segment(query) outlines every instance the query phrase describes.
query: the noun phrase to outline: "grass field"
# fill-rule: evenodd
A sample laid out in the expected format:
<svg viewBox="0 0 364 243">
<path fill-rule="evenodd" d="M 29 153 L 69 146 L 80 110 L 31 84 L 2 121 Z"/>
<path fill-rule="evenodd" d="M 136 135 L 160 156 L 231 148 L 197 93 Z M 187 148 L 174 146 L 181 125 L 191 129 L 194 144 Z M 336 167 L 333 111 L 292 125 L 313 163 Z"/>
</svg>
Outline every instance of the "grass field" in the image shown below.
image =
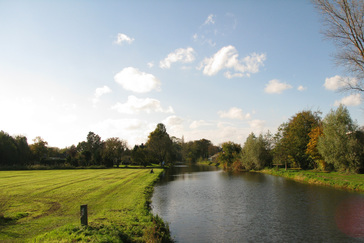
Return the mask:
<svg viewBox="0 0 364 243">
<path fill-rule="evenodd" d="M 274 175 L 281 176 L 286 178 L 311 184 L 315 184 L 329 186 L 341 189 L 350 190 L 360 192 L 364 192 L 364 174 L 348 174 L 336 172 L 322 172 L 299 170 L 289 169 L 286 171 L 283 169 L 275 170 L 277 169 L 266 169 L 257 172 L 261 172 Z"/>
<path fill-rule="evenodd" d="M 168 239 L 169 235 L 168 229 L 160 218 L 152 215 L 148 207 L 153 185 L 162 169 L 154 169 L 155 173 L 151 174 L 149 169 L 82 169 L 84 170 L 0 171 L 0 241 L 12 240 L 17 241 L 42 241 L 67 242 L 72 241 L 117 242 L 125 241 L 136 242 L 157 242 L 164 237 Z M 88 205 L 88 227 L 80 226 L 80 207 L 83 203 Z"/>
</svg>

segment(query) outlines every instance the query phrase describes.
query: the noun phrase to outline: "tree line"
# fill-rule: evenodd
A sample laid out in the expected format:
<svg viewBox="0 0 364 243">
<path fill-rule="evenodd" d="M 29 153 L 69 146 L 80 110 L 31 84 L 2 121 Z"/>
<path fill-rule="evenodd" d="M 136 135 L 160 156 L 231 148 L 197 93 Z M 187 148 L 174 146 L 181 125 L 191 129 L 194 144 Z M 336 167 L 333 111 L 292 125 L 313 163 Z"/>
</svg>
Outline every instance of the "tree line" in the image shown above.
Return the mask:
<svg viewBox="0 0 364 243">
<path fill-rule="evenodd" d="M 193 163 L 200 161 L 205 161 L 212 157 L 227 170 L 258 170 L 268 167 L 281 166 L 287 168 L 313 169 L 325 171 L 331 170 L 360 173 L 364 171 L 364 129 L 356 124 L 351 118 L 348 109 L 342 105 L 335 110 L 331 110 L 322 120 L 320 112 L 316 111 L 306 110 L 299 112 L 278 127 L 277 131 L 274 135 L 269 131 L 265 134 L 256 135 L 252 133 L 248 136 L 243 146 L 230 141 L 218 146 L 213 145 L 210 140 L 204 139 L 186 142 L 182 139 L 171 136 L 167 133 L 165 125 L 161 123 L 150 133 L 145 144 L 135 145 L 131 150 L 128 146 L 127 142 L 119 138 L 114 137 L 102 140 L 100 136 L 92 132 L 88 133 L 85 141 L 79 142 L 77 146 L 73 145 L 63 149 L 48 147 L 48 143 L 40 137 L 36 137 L 33 144 L 29 145 L 26 137 L 22 136 L 13 137 L 3 131 L 0 131 L 0 167 L 7 167 L 37 165 L 51 166 L 87 167 L 94 166 L 113 167 L 121 164 L 146 166 L 150 164 L 170 164 L 179 161 Z"/>
<path fill-rule="evenodd" d="M 168 134 L 164 125 L 161 123 L 157 125 L 156 129 L 149 134 L 146 144 L 135 145 L 131 150 L 126 141 L 116 137 L 109 138 L 104 141 L 99 135 L 89 131 L 85 141 L 79 142 L 77 146 L 73 145 L 62 149 L 55 147 L 48 147 L 48 143 L 40 137 L 36 137 L 29 146 L 26 136 L 11 136 L 4 131 L 0 131 L 0 167 L 17 168 L 27 167 L 37 165 L 55 167 L 94 167 L 96 166 L 109 167 L 119 166 L 121 164 L 146 166 L 152 164 L 169 164 L 178 161 L 196 162 L 199 160 L 207 160 L 211 155 L 215 154 L 219 151 L 219 147 L 212 144 L 210 140 L 202 139 L 185 143 L 183 139 L 172 137 Z"/>
<path fill-rule="evenodd" d="M 320 117 L 321 113 L 308 110 L 301 111 L 279 126 L 277 133 L 273 135 L 269 131 L 264 135 L 256 136 L 253 132 L 248 136 L 243 146 L 232 142 L 227 142 L 222 144 L 222 150 L 219 154 L 217 160 L 222 163 L 224 168 L 230 170 L 258 170 L 268 167 L 278 166 L 305 169 L 314 169 L 324 171 L 337 171 L 346 172 L 363 173 L 364 169 L 364 131 L 363 127 L 359 127 L 351 118 L 348 110 L 345 106 L 341 105 L 335 110 L 331 110 L 323 119 Z"/>
</svg>

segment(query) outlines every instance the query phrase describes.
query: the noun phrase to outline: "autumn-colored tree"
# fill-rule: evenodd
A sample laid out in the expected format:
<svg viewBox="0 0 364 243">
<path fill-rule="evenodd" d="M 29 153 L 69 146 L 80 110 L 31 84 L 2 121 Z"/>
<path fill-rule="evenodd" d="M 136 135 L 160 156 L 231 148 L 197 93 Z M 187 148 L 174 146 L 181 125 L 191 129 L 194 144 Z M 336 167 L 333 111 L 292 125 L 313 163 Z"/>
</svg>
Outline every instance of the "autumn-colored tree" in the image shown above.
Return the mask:
<svg viewBox="0 0 364 243">
<path fill-rule="evenodd" d="M 309 134 L 313 128 L 319 125 L 320 121 L 319 112 L 314 112 L 307 110 L 298 113 L 290 119 L 288 123 L 282 124 L 279 130 L 279 134 L 275 136 L 279 139 L 276 144 L 275 155 L 279 155 L 282 159 L 283 158 L 291 164 L 291 166 L 297 166 L 303 169 L 307 169 L 313 167 L 313 161 L 306 152 L 308 143 L 310 139 Z"/>
<path fill-rule="evenodd" d="M 321 125 L 318 126 L 313 128 L 309 134 L 308 134 L 310 138 L 309 142 L 307 145 L 306 153 L 308 154 L 315 163 L 315 168 L 321 170 L 325 170 L 326 166 L 326 163 L 321 155 L 318 150 L 317 146 L 319 138 L 319 137 L 323 135 L 323 129 Z"/>
<path fill-rule="evenodd" d="M 222 164 L 224 169 L 230 169 L 231 166 L 235 160 L 237 160 L 242 149 L 240 145 L 230 141 L 222 144 L 222 150 L 223 151 L 219 152 L 218 161 Z"/>
</svg>

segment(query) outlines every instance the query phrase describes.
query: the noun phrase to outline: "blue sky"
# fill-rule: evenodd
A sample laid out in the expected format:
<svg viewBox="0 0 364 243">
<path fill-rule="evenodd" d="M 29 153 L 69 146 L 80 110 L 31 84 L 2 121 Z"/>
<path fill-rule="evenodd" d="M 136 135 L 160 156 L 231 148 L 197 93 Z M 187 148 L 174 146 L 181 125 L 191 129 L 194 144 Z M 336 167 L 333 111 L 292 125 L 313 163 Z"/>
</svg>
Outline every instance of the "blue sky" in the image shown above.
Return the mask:
<svg viewBox="0 0 364 243">
<path fill-rule="evenodd" d="M 207 138 L 217 145 L 228 140 L 243 144 L 249 133 L 276 132 L 278 126 L 300 111 L 308 109 L 321 111 L 323 117 L 341 102 L 347 106 L 353 119 L 363 126 L 363 108 L 360 96 L 356 94 L 338 92 L 340 77 L 356 81 L 334 64 L 335 45 L 322 37 L 322 19 L 309 1 L 261 1 L 0 1 L 0 129 L 12 135 L 24 134 L 30 143 L 38 135 L 48 142 L 50 146 L 65 147 L 85 140 L 89 130 L 97 133 L 105 140 L 110 137 L 121 137 L 131 146 L 145 142 L 158 123 L 164 123 L 170 136 L 184 137 L 186 141 Z"/>
</svg>

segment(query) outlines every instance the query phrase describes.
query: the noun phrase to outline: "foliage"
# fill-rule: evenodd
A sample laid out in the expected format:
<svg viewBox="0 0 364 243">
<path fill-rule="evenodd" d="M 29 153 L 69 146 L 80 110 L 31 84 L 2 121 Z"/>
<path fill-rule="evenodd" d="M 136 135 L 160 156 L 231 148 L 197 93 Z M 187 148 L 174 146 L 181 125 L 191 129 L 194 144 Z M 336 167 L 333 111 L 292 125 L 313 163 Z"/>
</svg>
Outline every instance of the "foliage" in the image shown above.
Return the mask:
<svg viewBox="0 0 364 243">
<path fill-rule="evenodd" d="M 282 169 L 277 170 L 275 169 L 265 169 L 261 171 L 261 172 L 273 175 L 280 176 L 290 179 L 311 184 L 314 184 L 327 186 L 331 186 L 336 188 L 352 190 L 353 191 L 364 192 L 364 174 L 353 174 L 334 172 L 326 173 L 328 172 L 323 172 L 303 170 L 296 170 L 290 169 L 286 170 Z"/>
<path fill-rule="evenodd" d="M 131 156 L 133 164 L 142 165 L 145 167 L 150 164 L 149 153 L 149 152 L 145 146 L 144 145 L 144 144 L 139 145 L 141 146 L 135 145 L 132 151 Z"/>
<path fill-rule="evenodd" d="M 246 140 L 243 147 L 241 155 L 241 159 L 243 167 L 248 170 L 258 170 L 262 169 L 266 166 L 270 165 L 271 161 L 271 155 L 269 150 L 269 146 L 268 142 L 264 139 L 263 135 L 259 135 L 257 138 L 254 134 L 255 133 L 251 133 Z"/>
<path fill-rule="evenodd" d="M 0 131 L 0 166 L 4 167 L 5 166 L 22 166 L 26 165 L 30 162 L 31 158 L 31 152 L 26 137 L 22 136 L 11 137 L 11 136 L 3 131 Z"/>
<path fill-rule="evenodd" d="M 277 144 L 275 148 L 275 154 L 280 157 L 284 159 L 290 163 L 291 167 L 299 167 L 303 169 L 313 168 L 313 161 L 306 152 L 308 144 L 310 140 L 309 134 L 311 130 L 319 125 L 320 121 L 319 112 L 303 111 L 298 113 L 294 116 L 286 123 L 282 124 L 276 136 L 277 140 Z"/>
<path fill-rule="evenodd" d="M 315 164 L 315 169 L 325 170 L 326 168 L 326 163 L 323 158 L 321 154 L 319 152 L 317 146 L 319 138 L 319 137 L 323 135 L 323 130 L 322 125 L 320 125 L 318 126 L 313 128 L 309 134 L 308 134 L 310 138 L 309 142 L 307 145 L 306 153 L 307 153 L 314 162 Z"/>
<path fill-rule="evenodd" d="M 103 144 L 103 146 L 101 154 L 103 162 L 104 162 L 105 166 L 109 167 L 113 167 L 114 164 L 120 165 L 119 164 L 124 151 L 126 150 L 127 146 L 126 142 L 119 139 L 119 138 L 114 137 L 112 138 L 108 138 Z"/>
<path fill-rule="evenodd" d="M 219 152 L 219 148 L 218 147 L 213 145 L 211 141 L 206 139 L 201 139 L 199 140 L 191 141 L 182 145 L 184 161 L 192 163 L 194 163 L 200 160 L 205 160 L 209 158 L 211 156 Z"/>
<path fill-rule="evenodd" d="M 360 168 L 363 168 L 363 156 L 364 148 L 362 140 L 359 139 L 361 131 L 358 130 L 358 126 L 353 122 L 347 108 L 341 105 L 336 110 L 332 110 L 327 115 L 323 121 L 323 136 L 320 137 L 318 143 L 318 150 L 328 164 L 332 166 L 339 171 L 349 171 L 358 172 Z"/>
<path fill-rule="evenodd" d="M 229 169 L 235 160 L 237 160 L 242 149 L 240 145 L 230 141 L 222 144 L 222 150 L 223 151 L 219 152 L 218 161 L 223 165 L 224 169 Z"/>
<path fill-rule="evenodd" d="M 38 136 L 32 141 L 34 142 L 30 147 L 31 153 L 32 151 L 33 160 L 40 162 L 41 162 L 41 160 L 47 157 L 47 148 L 48 142 L 47 142 L 42 138 Z"/>
<path fill-rule="evenodd" d="M 325 35 L 337 45 L 338 49 L 338 53 L 336 56 L 337 63 L 344 67 L 357 78 L 356 82 L 346 81 L 346 89 L 360 92 L 364 92 L 364 85 L 362 81 L 364 77 L 364 35 L 363 31 L 364 21 L 364 1 L 358 0 L 312 0 L 318 10 L 320 11 L 324 18 L 324 22 L 327 28 L 326 27 Z"/>
<path fill-rule="evenodd" d="M 171 154 L 172 148 L 172 141 L 168 134 L 164 125 L 164 124 L 159 123 L 154 131 L 149 134 L 148 138 L 148 142 L 147 140 L 146 146 L 149 151 L 150 152 L 152 161 L 150 162 L 157 163 L 162 163 L 163 161 L 168 162 L 167 159 L 171 157 L 170 152 Z"/>
</svg>

